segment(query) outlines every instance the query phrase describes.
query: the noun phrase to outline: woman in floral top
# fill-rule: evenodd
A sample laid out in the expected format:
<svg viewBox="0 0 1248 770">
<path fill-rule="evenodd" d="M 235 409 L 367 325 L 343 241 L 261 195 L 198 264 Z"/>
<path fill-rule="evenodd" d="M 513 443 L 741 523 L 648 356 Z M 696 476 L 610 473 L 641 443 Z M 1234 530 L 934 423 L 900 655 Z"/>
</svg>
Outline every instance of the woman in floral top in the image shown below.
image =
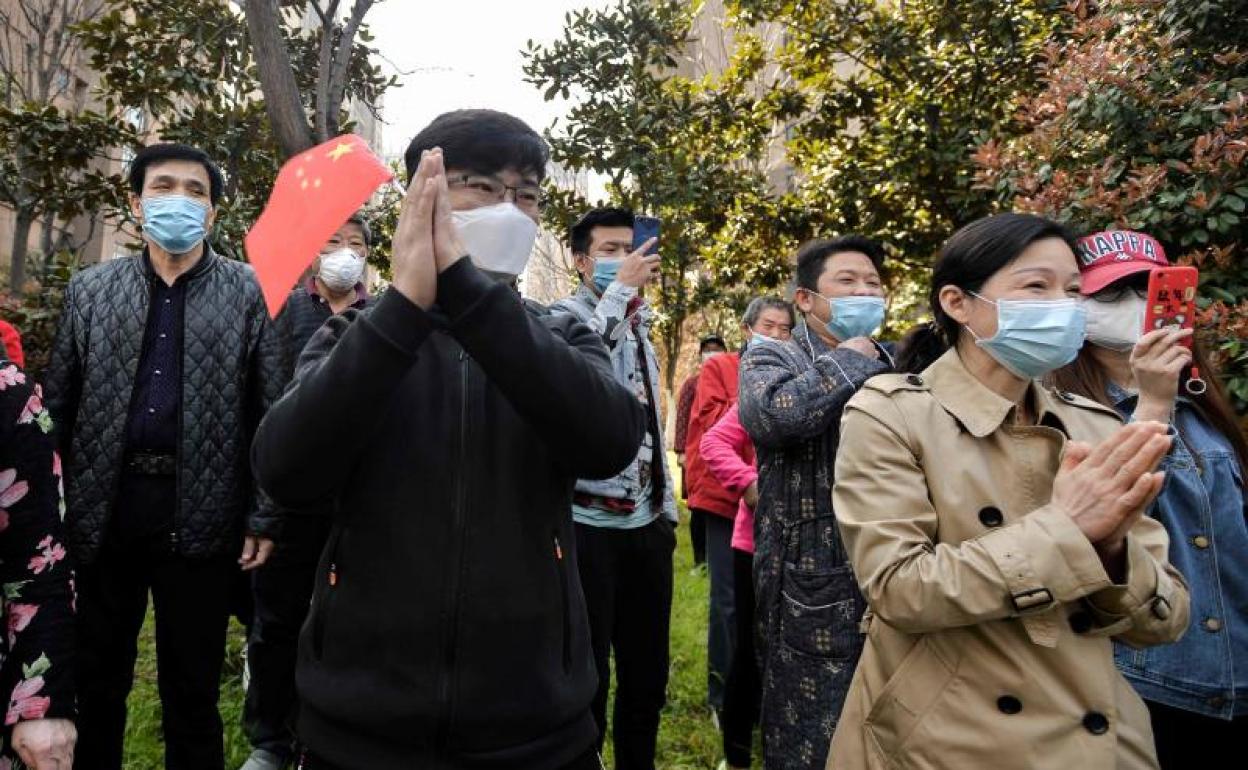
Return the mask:
<svg viewBox="0 0 1248 770">
<path fill-rule="evenodd" d="M 6 630 L 0 649 L 0 693 L 8 697 L 4 723 L 12 731 L 0 738 L 0 770 L 28 767 L 37 770 L 71 770 L 76 732 L 71 720 L 74 715 L 73 651 L 74 639 L 72 574 L 60 536 L 64 508 L 60 458 L 55 454 L 51 417 L 42 404 L 42 391 L 17 366 L 0 356 L 0 585 Z"/>
</svg>

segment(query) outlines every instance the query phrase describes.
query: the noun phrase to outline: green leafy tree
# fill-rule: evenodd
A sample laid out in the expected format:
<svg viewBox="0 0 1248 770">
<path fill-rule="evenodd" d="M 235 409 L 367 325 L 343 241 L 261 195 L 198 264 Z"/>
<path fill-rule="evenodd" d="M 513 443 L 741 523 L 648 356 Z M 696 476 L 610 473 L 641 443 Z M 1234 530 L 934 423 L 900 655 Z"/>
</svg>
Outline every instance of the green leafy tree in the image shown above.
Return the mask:
<svg viewBox="0 0 1248 770">
<path fill-rule="evenodd" d="M 36 222 L 43 221 L 43 256 L 70 244 L 68 227 L 56 235 L 55 221 L 67 222 L 86 214 L 92 234 L 99 220 L 97 212 L 117 205 L 123 195 L 120 179 L 106 170 L 110 154 L 134 140 L 132 129 L 115 111 L 93 109 L 76 75 L 84 51 L 74 31 L 76 25 L 93 19 L 99 12 L 97 3 L 85 0 L 12 0 L 0 7 L 0 196 L 0 201 L 14 212 L 14 231 L 10 245 L 9 290 L 18 297 L 26 290 L 29 240 Z"/>
<path fill-rule="evenodd" d="M 669 395 L 674 386 L 686 318 L 700 308 L 724 297 L 720 281 L 712 282 L 707 267 L 718 248 L 722 252 L 726 231 L 735 230 L 742 239 L 732 241 L 736 277 L 774 286 L 784 271 L 779 261 L 764 258 L 773 228 L 762 225 L 773 213 L 767 181 L 752 159 L 762 155 L 762 139 L 743 136 L 736 142 L 725 142 L 721 127 L 732 122 L 736 108 L 749 109 L 750 96 L 725 89 L 713 99 L 704 98 L 696 81 L 676 74 L 679 59 L 689 42 L 691 9 L 683 2 L 622 0 L 605 9 L 569 13 L 562 38 L 547 45 L 527 44 L 526 80 L 543 90 L 547 99 L 576 95 L 576 105 L 548 133 L 553 160 L 568 169 L 585 169 L 606 177 L 611 203 L 661 217 L 661 279 L 647 297 L 659 312 L 658 334 L 665 356 L 664 382 Z M 553 201 L 545 213 L 546 224 L 562 233 L 589 204 L 572 193 L 552 189 Z"/>
<path fill-rule="evenodd" d="M 151 117 L 161 138 L 200 146 L 221 165 L 227 183 L 222 207 L 211 241 L 217 251 L 241 259 L 244 234 L 263 209 L 283 158 L 354 127 L 343 105 L 350 98 L 372 111 L 386 89 L 396 84 L 373 63 L 367 27 L 337 21 L 337 1 L 272 5 L 279 22 L 277 30 L 299 104 L 303 132 L 297 143 L 273 130 L 273 109 L 254 50 L 252 24 L 224 0 L 105 0 L 105 14 L 78 29 L 91 54 L 92 65 L 101 72 L 100 89 L 109 108 L 136 110 Z M 305 9 L 332 21 L 309 32 L 300 22 Z M 361 17 L 371 3 L 356 4 Z M 330 105 L 325 102 L 330 92 L 338 94 Z"/>
<path fill-rule="evenodd" d="M 1014 98 L 1036 86 L 1035 66 L 1049 41 L 1062 33 L 1065 17 L 1054 12 L 1064 4 L 1055 0 L 962 0 L 910 0 L 901 4 L 864 0 L 736 0 L 727 4 L 733 24 L 739 28 L 779 27 L 781 43 L 767 55 L 783 73 L 759 106 L 766 116 L 786 129 L 788 157 L 796 172 L 796 188 L 785 208 L 800 211 L 806 231 L 817 234 L 860 232 L 887 243 L 893 255 L 894 309 L 919 302 L 929 267 L 941 244 L 960 225 L 991 212 L 992 198 L 973 188 L 973 149 L 988 136 L 1009 136 Z"/>
<path fill-rule="evenodd" d="M 1144 230 L 1162 240 L 1171 256 L 1201 267 L 1204 310 L 1201 321 L 1241 412 L 1248 404 L 1248 270 L 1243 259 L 1248 226 L 1248 173 L 1244 161 L 1248 154 L 1248 6 L 1233 0 L 1109 0 L 1095 5 L 1077 1 L 1068 13 L 1076 27 L 1070 40 L 1049 47 L 1043 72 L 1044 87 L 1020 100 L 1015 138 L 985 142 L 976 155 L 979 185 L 994 194 L 1001 205 L 1044 213 L 1086 230 L 1115 226 Z"/>
</svg>

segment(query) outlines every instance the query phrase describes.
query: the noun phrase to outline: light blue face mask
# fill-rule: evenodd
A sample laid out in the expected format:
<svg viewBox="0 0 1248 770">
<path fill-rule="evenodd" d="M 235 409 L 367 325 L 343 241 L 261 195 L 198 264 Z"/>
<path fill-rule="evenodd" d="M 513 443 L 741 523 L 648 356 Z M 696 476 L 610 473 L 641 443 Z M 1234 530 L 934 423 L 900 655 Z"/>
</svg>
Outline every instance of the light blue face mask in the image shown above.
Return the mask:
<svg viewBox="0 0 1248 770">
<path fill-rule="evenodd" d="M 595 259 L 595 265 L 593 275 L 593 284 L 600 294 L 605 292 L 610 285 L 616 278 L 623 261 L 622 259 L 610 259 L 599 257 Z"/>
<path fill-rule="evenodd" d="M 817 294 L 830 304 L 832 317 L 825 325 L 827 329 L 837 340 L 842 341 L 860 337 L 868 337 L 883 324 L 885 313 L 885 302 L 883 298 L 872 296 L 852 296 L 832 298 Z"/>
<path fill-rule="evenodd" d="M 160 247 L 171 254 L 178 255 L 188 253 L 204 240 L 206 233 L 206 223 L 209 206 L 182 195 L 162 195 L 142 198 L 143 220 L 143 233 Z"/>
<path fill-rule="evenodd" d="M 971 291 L 972 296 L 997 306 L 998 330 L 992 338 L 982 339 L 967 325 L 977 344 L 1009 371 L 1024 379 L 1036 379 L 1073 361 L 1084 343 L 1086 322 L 1086 310 L 1076 299 L 1042 300 L 991 300 Z"/>
<path fill-rule="evenodd" d="M 755 347 L 777 342 L 779 341 L 768 336 L 757 333 L 753 333 L 748 343 L 748 347 Z"/>
</svg>

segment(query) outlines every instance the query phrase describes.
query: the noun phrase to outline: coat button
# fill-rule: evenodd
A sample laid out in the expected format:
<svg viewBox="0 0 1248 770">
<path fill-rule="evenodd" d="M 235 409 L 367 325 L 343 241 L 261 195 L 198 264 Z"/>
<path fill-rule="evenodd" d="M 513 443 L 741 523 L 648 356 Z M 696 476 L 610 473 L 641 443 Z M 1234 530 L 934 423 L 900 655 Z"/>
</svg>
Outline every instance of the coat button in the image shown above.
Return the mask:
<svg viewBox="0 0 1248 770">
<path fill-rule="evenodd" d="M 924 385 L 924 380 L 920 376 L 913 374 L 906 377 L 906 381 L 910 386 L 920 387 Z"/>
<path fill-rule="evenodd" d="M 1057 391 L 1057 396 L 1063 401 L 1068 403 L 1072 403 L 1077 399 L 1074 395 L 1069 392 L 1065 391 Z"/>
<path fill-rule="evenodd" d="M 1022 709 L 1022 702 L 1016 697 L 1007 695 L 1000 697 L 997 701 L 997 706 L 1000 712 L 1004 714 L 1011 715 L 1018 714 Z"/>
<path fill-rule="evenodd" d="M 1081 610 L 1071 613 L 1068 619 L 1069 624 L 1073 632 L 1077 634 L 1086 634 L 1092 627 L 1092 619 L 1090 614 Z"/>
<path fill-rule="evenodd" d="M 1192 542 L 1194 546 L 1200 549 L 1207 549 L 1209 545 L 1208 537 L 1201 535 L 1193 537 Z"/>
<path fill-rule="evenodd" d="M 1221 630 L 1222 624 L 1220 620 L 1216 618 L 1208 618 L 1203 621 L 1203 626 L 1207 632 L 1215 633 Z"/>
<path fill-rule="evenodd" d="M 1103 714 L 1093 711 L 1086 714 L 1082 721 L 1083 725 L 1088 732 L 1094 735 L 1101 735 L 1107 732 L 1109 728 L 1109 721 Z"/>
<path fill-rule="evenodd" d="M 998 527 L 1002 525 L 1004 520 L 1002 512 L 996 506 L 989 506 L 984 508 L 979 512 L 978 517 L 982 524 L 987 527 L 992 528 Z"/>
</svg>

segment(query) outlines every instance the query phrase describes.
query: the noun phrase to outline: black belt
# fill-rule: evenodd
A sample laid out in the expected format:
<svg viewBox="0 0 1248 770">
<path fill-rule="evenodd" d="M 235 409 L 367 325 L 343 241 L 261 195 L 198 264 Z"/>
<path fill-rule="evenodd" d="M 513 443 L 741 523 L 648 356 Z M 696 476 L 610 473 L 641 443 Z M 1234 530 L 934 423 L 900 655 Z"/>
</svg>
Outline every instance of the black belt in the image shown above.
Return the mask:
<svg viewBox="0 0 1248 770">
<path fill-rule="evenodd" d="M 176 454 L 170 453 L 158 453 L 136 452 L 127 455 L 123 462 L 123 468 L 127 472 L 139 475 L 158 476 L 176 476 L 177 464 Z"/>
</svg>

